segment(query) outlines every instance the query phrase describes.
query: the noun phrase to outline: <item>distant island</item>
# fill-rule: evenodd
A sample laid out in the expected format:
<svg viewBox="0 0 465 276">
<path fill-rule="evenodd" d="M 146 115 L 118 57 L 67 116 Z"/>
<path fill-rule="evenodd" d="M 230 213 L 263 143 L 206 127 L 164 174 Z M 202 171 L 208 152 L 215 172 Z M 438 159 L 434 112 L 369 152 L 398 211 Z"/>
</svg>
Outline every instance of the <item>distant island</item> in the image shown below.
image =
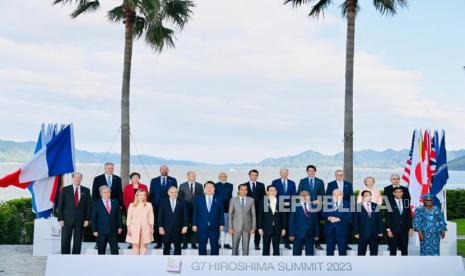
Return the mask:
<svg viewBox="0 0 465 276">
<path fill-rule="evenodd" d="M 312 163 L 322 167 L 335 166 L 342 167 L 342 152 L 334 155 L 326 155 L 313 150 L 309 150 L 298 154 L 275 158 L 268 158 L 256 163 L 241 163 L 216 165 L 188 160 L 176 160 L 147 155 L 131 155 L 131 161 L 133 165 L 159 165 L 163 164 L 185 166 L 235 166 L 239 167 L 248 166 L 271 167 L 302 167 Z M 367 150 L 354 151 L 354 166 L 361 168 L 399 168 L 404 167 L 409 150 L 396 150 L 388 149 L 383 151 Z M 32 157 L 35 147 L 35 142 L 20 142 L 0 140 L 0 163 L 22 163 L 26 162 Z M 85 151 L 76 149 L 76 162 L 82 164 L 99 164 L 104 160 L 113 162 L 119 165 L 120 157 L 119 153 L 110 153 L 105 157 L 106 153 Z M 449 169 L 454 170 L 465 170 L 465 149 L 448 151 Z"/>
</svg>

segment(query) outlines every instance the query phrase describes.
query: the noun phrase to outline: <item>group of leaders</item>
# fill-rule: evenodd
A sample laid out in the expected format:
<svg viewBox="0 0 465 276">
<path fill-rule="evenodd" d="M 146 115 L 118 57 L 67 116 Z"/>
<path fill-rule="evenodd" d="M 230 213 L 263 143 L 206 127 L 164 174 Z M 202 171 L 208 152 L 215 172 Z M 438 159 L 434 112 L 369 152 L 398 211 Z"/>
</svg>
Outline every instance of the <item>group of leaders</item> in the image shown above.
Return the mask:
<svg viewBox="0 0 465 276">
<path fill-rule="evenodd" d="M 232 255 L 239 255 L 241 246 L 243 256 L 249 254 L 249 241 L 253 235 L 255 250 L 260 250 L 260 240 L 262 239 L 263 255 L 280 255 L 280 242 L 284 241 L 284 248 L 293 250 L 293 255 L 314 255 L 314 249 L 324 250 L 319 242 L 324 238 L 326 242 L 326 255 L 333 255 L 337 246 L 338 255 L 347 255 L 349 236 L 353 235 L 358 242 L 358 255 L 366 255 L 368 246 L 370 255 L 378 255 L 378 240 L 387 234 L 389 253 L 396 256 L 398 250 L 404 255 L 408 255 L 408 240 L 414 230 L 418 232 L 421 248 L 420 255 L 439 255 L 440 239 L 445 237 L 446 225 L 442 210 L 432 204 L 432 195 L 427 194 L 422 197 L 423 205 L 416 208 L 413 215 L 410 208 L 410 195 L 408 189 L 400 184 L 400 177 L 396 173 L 391 176 L 391 185 L 384 188 L 384 199 L 375 185 L 375 179 L 369 176 L 364 179 L 364 187 L 355 200 L 352 184 L 344 180 L 343 170 L 335 171 L 335 179 L 325 187 L 324 182 L 316 176 L 317 167 L 310 165 L 306 167 L 307 176 L 297 184 L 288 178 L 288 169 L 280 169 L 280 177 L 267 186 L 258 181 L 259 172 L 254 169 L 249 171 L 249 181 L 239 185 L 236 193 L 225 172 L 218 173 L 219 182 L 208 181 L 203 184 L 197 182 L 195 171 L 187 172 L 187 181 L 178 186 L 177 180 L 169 174 L 169 167 L 160 166 L 160 176 L 151 180 L 150 188 L 140 182 L 140 174 L 135 172 L 130 175 L 130 183 L 123 188 L 120 177 L 114 175 L 114 165 L 106 162 L 103 174 L 95 177 L 91 190 L 81 185 L 82 174 L 76 171 L 72 176 L 72 185 L 65 186 L 60 193 L 58 208 L 58 221 L 62 228 L 61 254 L 80 254 L 84 228 L 90 226 L 95 237 L 98 254 L 105 254 L 108 243 L 112 254 L 118 254 L 118 239 L 122 232 L 122 218 L 125 214 L 127 230 L 126 239 L 135 254 L 146 255 L 148 245 L 155 240 L 157 249 L 163 248 L 163 255 L 171 254 L 171 245 L 175 246 L 172 254 L 179 255 L 190 245 L 192 249 L 198 249 L 199 255 L 206 255 L 209 242 L 211 255 L 218 255 L 220 246 L 232 250 Z M 384 203 L 389 209 L 383 221 L 380 211 L 380 206 Z"/>
</svg>

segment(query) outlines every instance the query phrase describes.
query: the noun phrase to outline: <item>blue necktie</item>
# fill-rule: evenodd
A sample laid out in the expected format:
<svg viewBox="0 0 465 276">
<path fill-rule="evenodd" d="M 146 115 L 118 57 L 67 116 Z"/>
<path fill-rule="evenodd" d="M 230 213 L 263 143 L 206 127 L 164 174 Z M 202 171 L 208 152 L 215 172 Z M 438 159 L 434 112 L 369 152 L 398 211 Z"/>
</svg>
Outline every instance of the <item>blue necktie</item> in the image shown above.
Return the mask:
<svg viewBox="0 0 465 276">
<path fill-rule="evenodd" d="M 211 197 L 208 197 L 208 205 L 207 206 L 208 212 L 210 212 L 212 204 L 212 202 Z"/>
<path fill-rule="evenodd" d="M 166 178 L 163 177 L 162 180 L 162 188 L 164 189 L 166 185 Z"/>
<path fill-rule="evenodd" d="M 283 186 L 285 195 L 287 192 L 287 187 L 286 180 L 283 180 Z"/>
<path fill-rule="evenodd" d="M 113 187 L 112 186 L 112 176 L 108 176 L 107 183 L 109 188 Z"/>
<path fill-rule="evenodd" d="M 314 180 L 312 177 L 310 180 L 310 188 L 312 192 L 314 188 Z"/>
</svg>

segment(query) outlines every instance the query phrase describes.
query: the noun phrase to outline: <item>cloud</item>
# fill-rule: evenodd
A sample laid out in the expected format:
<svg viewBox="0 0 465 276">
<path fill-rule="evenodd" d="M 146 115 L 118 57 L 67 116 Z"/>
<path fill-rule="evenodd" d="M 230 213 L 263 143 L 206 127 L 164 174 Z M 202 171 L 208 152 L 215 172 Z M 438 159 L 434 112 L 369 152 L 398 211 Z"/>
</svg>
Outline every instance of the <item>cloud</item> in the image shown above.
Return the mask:
<svg viewBox="0 0 465 276">
<path fill-rule="evenodd" d="M 231 1 L 197 0 L 192 20 L 181 33 L 177 33 L 176 49 L 168 49 L 161 54 L 156 54 L 140 40 L 134 46 L 131 94 L 131 128 L 139 151 L 164 157 L 217 163 L 257 161 L 268 157 L 289 155 L 310 149 L 333 153 L 341 149 L 343 130 L 345 36 L 329 38 L 327 34 L 344 33 L 345 23 L 337 15 L 327 14 L 324 20 L 316 21 L 308 18 L 306 9 L 294 9 L 277 0 Z M 74 122 L 76 126 L 76 145 L 81 149 L 106 151 L 120 126 L 120 103 L 123 48 L 123 28 L 105 21 L 103 10 L 99 14 L 84 16 L 75 21 L 68 18 L 69 9 L 29 0 L 26 11 L 20 14 L 0 12 L 6 22 L 26 22 L 0 31 L 0 59 L 0 100 L 10 103 L 0 111 L 0 124 L 4 125 L 1 138 L 33 140 L 40 123 L 44 121 Z M 404 148 L 409 146 L 412 127 L 446 127 L 454 135 L 465 135 L 465 130 L 458 120 L 464 116 L 462 109 L 445 105 L 424 93 L 422 71 L 399 69 L 389 65 L 381 54 L 360 48 L 356 49 L 354 94 L 355 148 Z M 8 0 L 5 6 L 14 5 L 14 1 Z M 112 150 L 120 150 L 117 144 Z"/>
</svg>

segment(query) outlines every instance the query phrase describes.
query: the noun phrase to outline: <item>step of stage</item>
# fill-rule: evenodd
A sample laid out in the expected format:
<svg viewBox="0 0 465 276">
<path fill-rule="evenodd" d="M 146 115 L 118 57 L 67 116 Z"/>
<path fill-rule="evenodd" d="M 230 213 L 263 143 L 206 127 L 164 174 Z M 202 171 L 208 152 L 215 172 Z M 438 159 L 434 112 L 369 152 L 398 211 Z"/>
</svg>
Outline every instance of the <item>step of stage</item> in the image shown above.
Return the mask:
<svg viewBox="0 0 465 276">
<path fill-rule="evenodd" d="M 83 243 L 82 250 L 82 254 L 93 255 L 97 255 L 97 251 L 94 243 Z M 129 244 L 121 243 L 120 242 L 119 247 L 120 247 L 119 254 L 122 255 L 133 255 L 132 250 L 127 248 Z M 149 249 L 146 255 L 163 255 L 163 249 L 154 249 L 154 244 L 149 244 Z M 388 256 L 389 252 L 387 249 L 387 245 L 380 245 L 378 253 L 379 256 Z M 347 256 L 357 256 L 357 245 L 353 244 L 349 246 L 353 249 L 351 250 L 347 250 Z M 198 255 L 198 250 L 189 248 L 182 251 L 182 255 Z M 256 250 L 253 248 L 249 248 L 249 255 L 258 256 L 262 255 L 262 250 Z M 285 249 L 284 246 L 281 246 L 281 255 L 286 256 L 292 255 L 292 249 Z M 221 248 L 219 251 L 220 255 L 227 256 L 232 254 L 232 249 L 227 249 Z M 326 256 L 326 250 L 315 250 L 315 256 Z M 109 248 L 107 248 L 107 254 L 110 254 Z M 338 255 L 338 251 L 336 250 L 334 255 Z M 397 255 L 400 255 L 400 251 L 398 251 Z M 409 252 L 412 256 L 414 252 Z M 369 249 L 366 254 L 369 255 Z M 326 245 L 321 245 L 325 248 Z M 173 253 L 173 248 L 170 252 Z M 241 249 L 239 253 L 241 255 Z M 206 250 L 209 252 L 209 249 Z"/>
</svg>

